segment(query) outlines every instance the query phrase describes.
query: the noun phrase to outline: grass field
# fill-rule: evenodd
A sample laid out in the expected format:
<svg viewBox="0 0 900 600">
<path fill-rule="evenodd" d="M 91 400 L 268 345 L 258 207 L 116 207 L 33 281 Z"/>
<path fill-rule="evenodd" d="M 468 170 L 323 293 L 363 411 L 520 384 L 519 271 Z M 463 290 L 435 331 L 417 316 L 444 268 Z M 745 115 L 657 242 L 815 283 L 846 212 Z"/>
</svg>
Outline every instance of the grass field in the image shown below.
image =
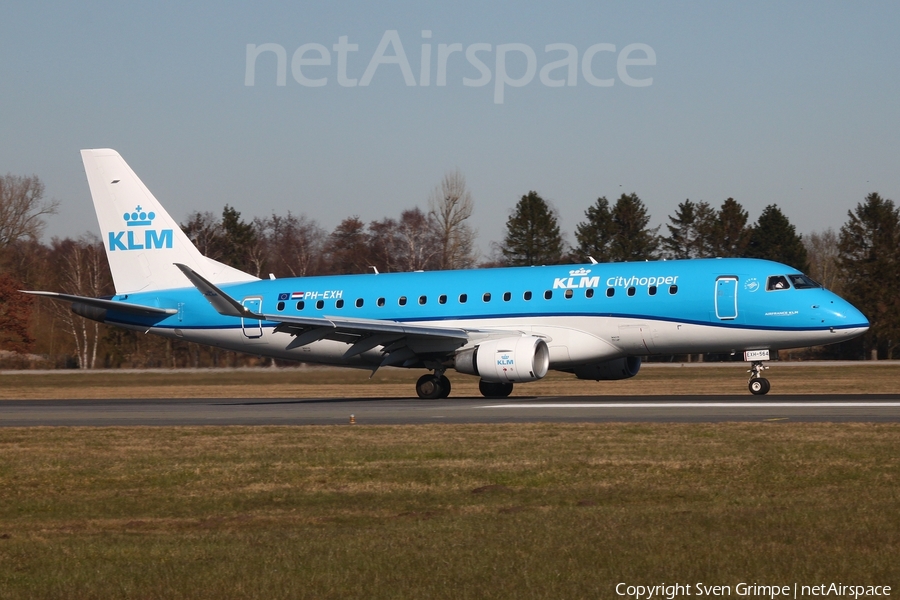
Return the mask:
<svg viewBox="0 0 900 600">
<path fill-rule="evenodd" d="M 445 598 L 617 598 L 615 584 L 703 583 L 734 586 L 742 581 L 771 585 L 838 583 L 900 586 L 900 424 L 725 423 L 721 424 L 539 424 L 291 427 L 0 428 L 0 599 Z M 367 373 L 326 369 L 0 375 L 2 398 L 411 396 L 417 372 L 384 369 L 370 382 Z M 560 374 L 516 389 L 518 395 L 700 393 L 747 395 L 743 365 L 694 368 L 651 367 L 627 382 L 583 382 Z M 775 393 L 896 393 L 900 366 L 777 365 L 769 373 Z M 454 395 L 477 395 L 474 378 L 454 376 Z"/>
<path fill-rule="evenodd" d="M 359 427 L 52 428 L 0 429 L 0 599 L 190 598 L 615 598 L 616 583 L 794 584 L 845 583 L 900 586 L 900 424 L 701 424 L 697 425 L 568 424 Z"/>
<path fill-rule="evenodd" d="M 368 371 L 321 368 L 209 370 L 169 370 L 126 372 L 115 371 L 46 373 L 4 372 L 0 377 L 0 399 L 133 398 L 190 398 L 197 397 L 248 398 L 367 397 L 415 397 L 414 382 L 425 371 L 386 368 L 378 371 L 371 380 Z M 629 380 L 599 382 L 578 380 L 572 375 L 553 372 L 538 382 L 516 385 L 513 396 L 568 395 L 609 395 L 708 394 L 747 395 L 747 366 L 744 362 L 718 366 L 686 367 L 655 365 L 645 365 L 637 376 Z M 811 363 L 774 363 L 766 373 L 772 384 L 772 394 L 865 393 L 900 393 L 900 364 L 857 363 L 849 366 Z M 476 378 L 449 371 L 454 396 L 479 396 Z"/>
</svg>

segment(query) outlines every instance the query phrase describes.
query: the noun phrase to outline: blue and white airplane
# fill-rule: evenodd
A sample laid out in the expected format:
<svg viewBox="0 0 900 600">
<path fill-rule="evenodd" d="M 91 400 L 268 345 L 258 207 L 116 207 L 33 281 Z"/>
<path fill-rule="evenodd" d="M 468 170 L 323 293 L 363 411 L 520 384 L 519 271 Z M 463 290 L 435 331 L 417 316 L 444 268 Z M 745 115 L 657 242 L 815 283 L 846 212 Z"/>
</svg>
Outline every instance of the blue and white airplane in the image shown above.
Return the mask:
<svg viewBox="0 0 900 600">
<path fill-rule="evenodd" d="M 375 273 L 262 280 L 203 256 L 115 150 L 97 149 L 81 151 L 117 294 L 109 298 L 91 298 L 51 292 L 27 292 L 70 302 L 75 313 L 110 325 L 267 357 L 375 370 L 386 365 L 429 370 L 415 384 L 419 398 L 441 398 L 450 395 L 449 369 L 479 377 L 481 392 L 488 397 L 508 397 L 515 383 L 540 380 L 552 369 L 572 373 L 581 380 L 616 380 L 635 376 L 645 356 L 702 353 L 742 353 L 751 366 L 748 387 L 753 394 L 766 394 L 771 386 L 761 373 L 771 350 L 836 343 L 856 337 L 869 329 L 866 317 L 852 305 L 793 268 L 774 262 L 752 259 L 705 259 L 379 274 Z"/>
</svg>

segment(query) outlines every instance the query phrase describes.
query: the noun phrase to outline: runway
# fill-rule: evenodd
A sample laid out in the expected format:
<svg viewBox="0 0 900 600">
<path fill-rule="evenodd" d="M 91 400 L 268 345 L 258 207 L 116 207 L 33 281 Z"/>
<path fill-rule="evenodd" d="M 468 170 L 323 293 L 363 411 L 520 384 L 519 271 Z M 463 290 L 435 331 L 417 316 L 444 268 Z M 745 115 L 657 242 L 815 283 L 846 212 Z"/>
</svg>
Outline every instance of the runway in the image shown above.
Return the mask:
<svg viewBox="0 0 900 600">
<path fill-rule="evenodd" d="M 643 396 L 517 397 L 497 400 L 476 397 L 435 400 L 385 398 L 348 399 L 177 399 L 139 400 L 16 400 L 0 402 L 0 427 L 76 426 L 310 425 L 348 425 L 352 414 L 356 426 L 377 424 L 472 423 L 585 422 L 631 421 L 638 422 L 721 422 L 725 421 L 764 422 L 791 421 L 900 422 L 900 394 L 886 395 L 769 395 L 764 397 L 744 396 Z"/>
</svg>

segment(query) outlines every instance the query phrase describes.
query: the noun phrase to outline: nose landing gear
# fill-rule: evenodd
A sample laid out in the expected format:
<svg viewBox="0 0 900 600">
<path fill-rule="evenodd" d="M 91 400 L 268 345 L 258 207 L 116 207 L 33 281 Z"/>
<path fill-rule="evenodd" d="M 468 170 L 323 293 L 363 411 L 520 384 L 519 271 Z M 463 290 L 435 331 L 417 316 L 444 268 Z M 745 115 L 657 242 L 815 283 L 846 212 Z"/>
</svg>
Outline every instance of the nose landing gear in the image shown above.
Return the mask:
<svg viewBox="0 0 900 600">
<path fill-rule="evenodd" d="M 765 366 L 764 366 L 762 361 L 752 361 L 750 370 L 747 372 L 751 373 L 748 384 L 748 388 L 753 395 L 764 395 L 768 393 L 770 389 L 770 382 L 761 376 L 763 370 L 770 368 Z"/>
</svg>

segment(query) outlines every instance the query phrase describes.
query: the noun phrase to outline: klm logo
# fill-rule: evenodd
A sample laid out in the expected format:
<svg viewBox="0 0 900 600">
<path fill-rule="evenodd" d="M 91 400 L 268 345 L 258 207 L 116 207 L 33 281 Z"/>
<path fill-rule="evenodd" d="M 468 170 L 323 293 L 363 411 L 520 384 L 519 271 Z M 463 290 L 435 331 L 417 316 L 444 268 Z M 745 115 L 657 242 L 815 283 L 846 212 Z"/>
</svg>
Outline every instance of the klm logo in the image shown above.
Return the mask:
<svg viewBox="0 0 900 600">
<path fill-rule="evenodd" d="M 497 361 L 497 366 L 510 366 L 514 365 L 514 360 L 509 354 L 503 354 Z"/>
<path fill-rule="evenodd" d="M 589 277 L 591 271 L 583 268 L 578 269 L 569 271 L 569 277 L 554 278 L 553 289 L 566 289 L 593 288 L 599 286 L 599 276 Z"/>
<path fill-rule="evenodd" d="M 172 248 L 173 242 L 173 229 L 156 230 L 149 228 L 156 216 L 154 212 L 144 212 L 139 204 L 132 213 L 124 213 L 123 218 L 128 229 L 123 231 L 108 233 L 109 251 L 124 250 L 136 250 Z M 142 230 L 132 228 L 147 228 Z"/>
</svg>

